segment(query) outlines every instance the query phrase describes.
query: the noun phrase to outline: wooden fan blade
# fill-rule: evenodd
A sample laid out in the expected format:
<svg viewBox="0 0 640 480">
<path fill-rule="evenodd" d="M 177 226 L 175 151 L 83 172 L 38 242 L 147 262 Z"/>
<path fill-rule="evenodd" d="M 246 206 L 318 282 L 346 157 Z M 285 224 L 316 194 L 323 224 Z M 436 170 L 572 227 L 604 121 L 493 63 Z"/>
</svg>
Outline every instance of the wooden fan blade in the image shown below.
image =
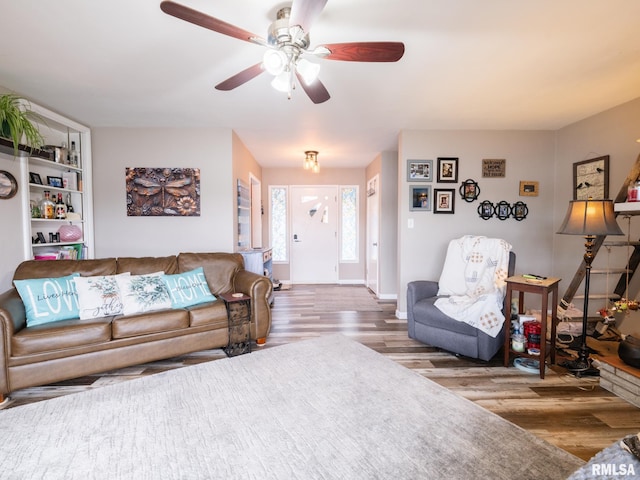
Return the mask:
<svg viewBox="0 0 640 480">
<path fill-rule="evenodd" d="M 214 87 L 219 90 L 228 91 L 233 89 L 245 83 L 254 78 L 263 72 L 264 70 L 263 66 L 261 62 L 250 67 L 244 70 L 222 82 Z"/>
<path fill-rule="evenodd" d="M 305 33 L 308 33 L 312 25 L 326 5 L 327 0 L 294 0 L 291 9 L 289 21 L 289 26 L 299 25 Z"/>
<path fill-rule="evenodd" d="M 322 103 L 330 99 L 330 94 L 322 83 L 319 79 L 315 79 L 310 85 L 306 85 L 301 75 L 297 71 L 296 74 L 299 83 L 314 104 Z"/>
<path fill-rule="evenodd" d="M 405 48 L 403 43 L 399 42 L 352 42 L 350 43 L 339 43 L 322 45 L 315 49 L 314 53 L 324 58 L 334 60 L 362 62 L 395 62 L 402 58 Z M 325 49 L 329 52 L 327 55 Z"/>
<path fill-rule="evenodd" d="M 160 5 L 161 10 L 167 14 L 191 23 L 214 31 L 222 34 L 242 40 L 262 45 L 266 45 L 266 41 L 259 36 L 223 21 L 198 11 L 171 1 L 163 1 Z"/>
</svg>

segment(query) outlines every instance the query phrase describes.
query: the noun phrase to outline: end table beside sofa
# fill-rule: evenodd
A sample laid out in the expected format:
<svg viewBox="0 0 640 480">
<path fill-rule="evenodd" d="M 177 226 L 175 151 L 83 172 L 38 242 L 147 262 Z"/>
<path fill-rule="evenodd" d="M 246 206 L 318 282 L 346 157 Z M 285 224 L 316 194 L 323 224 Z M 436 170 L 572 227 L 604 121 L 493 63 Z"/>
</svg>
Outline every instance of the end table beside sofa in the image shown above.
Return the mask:
<svg viewBox="0 0 640 480">
<path fill-rule="evenodd" d="M 157 272 L 178 274 L 202 267 L 209 289 L 218 300 L 182 308 L 170 308 L 129 315 L 109 316 L 85 320 L 75 318 L 28 327 L 25 306 L 15 287 L 0 295 L 0 403 L 9 392 L 24 388 L 41 385 L 207 349 L 226 347 L 229 343 L 229 322 L 225 302 L 220 298 L 221 294 L 239 292 L 250 298 L 250 338 L 258 344 L 264 344 L 271 328 L 271 314 L 269 302 L 273 284 L 265 277 L 245 270 L 242 255 L 235 253 L 181 253 L 177 255 L 162 257 L 128 257 L 85 260 L 25 261 L 17 267 L 12 280 L 37 279 L 68 276 L 76 273 L 86 277 L 118 274 L 128 272 L 132 275 L 147 275 Z"/>
</svg>

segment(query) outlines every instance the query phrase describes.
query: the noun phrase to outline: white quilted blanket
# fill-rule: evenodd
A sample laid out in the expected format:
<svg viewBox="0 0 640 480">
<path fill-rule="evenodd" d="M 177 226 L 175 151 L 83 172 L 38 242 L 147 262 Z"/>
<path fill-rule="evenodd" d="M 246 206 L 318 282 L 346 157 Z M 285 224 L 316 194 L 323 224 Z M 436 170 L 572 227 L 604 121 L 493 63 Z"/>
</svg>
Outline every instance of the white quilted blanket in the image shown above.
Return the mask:
<svg viewBox="0 0 640 480">
<path fill-rule="evenodd" d="M 502 311 L 508 273 L 509 253 L 513 247 L 504 240 L 479 236 L 472 236 L 468 235 L 452 241 L 458 244 L 450 245 L 445 262 L 445 269 L 457 269 L 465 274 L 459 279 L 464 285 L 456 285 L 455 290 L 460 293 L 438 299 L 435 303 L 436 307 L 451 318 L 464 322 L 494 337 L 500 332 L 505 319 Z"/>
</svg>

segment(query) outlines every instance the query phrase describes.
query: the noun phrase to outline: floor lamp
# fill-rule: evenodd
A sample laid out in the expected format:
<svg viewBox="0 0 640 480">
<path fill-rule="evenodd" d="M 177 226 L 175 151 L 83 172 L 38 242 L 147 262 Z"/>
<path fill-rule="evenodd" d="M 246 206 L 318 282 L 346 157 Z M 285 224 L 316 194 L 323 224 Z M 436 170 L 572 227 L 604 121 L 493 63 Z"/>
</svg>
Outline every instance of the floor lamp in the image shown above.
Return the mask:
<svg viewBox="0 0 640 480">
<path fill-rule="evenodd" d="M 585 265 L 584 294 L 584 308 L 582 322 L 582 329 L 581 344 L 578 350 L 578 359 L 566 362 L 561 365 L 577 376 L 593 374 L 598 374 L 592 371 L 587 342 L 587 322 L 591 266 L 594 256 L 593 251 L 594 241 L 597 236 L 618 235 L 624 235 L 617 223 L 612 200 L 594 200 L 577 200 L 571 201 L 564 222 L 557 233 L 561 234 L 578 235 L 584 236 L 586 241 L 585 246 L 584 261 Z"/>
</svg>

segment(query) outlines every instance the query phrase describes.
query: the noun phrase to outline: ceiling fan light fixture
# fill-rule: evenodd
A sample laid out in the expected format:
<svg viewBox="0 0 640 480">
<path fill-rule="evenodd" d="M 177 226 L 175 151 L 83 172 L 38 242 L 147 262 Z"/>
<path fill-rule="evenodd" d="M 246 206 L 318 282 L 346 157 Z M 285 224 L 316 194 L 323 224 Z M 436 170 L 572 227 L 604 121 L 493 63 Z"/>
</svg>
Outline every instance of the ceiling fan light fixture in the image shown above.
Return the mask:
<svg viewBox="0 0 640 480">
<path fill-rule="evenodd" d="M 275 76 L 280 75 L 285 69 L 288 63 L 288 59 L 285 53 L 280 50 L 271 49 L 267 49 L 263 57 L 263 64 L 267 72 Z"/>
<path fill-rule="evenodd" d="M 318 77 L 320 70 L 320 65 L 311 62 L 303 58 L 298 60 L 296 66 L 296 70 L 300 75 L 306 85 L 312 84 Z"/>
<path fill-rule="evenodd" d="M 290 94 L 292 85 L 291 82 L 291 76 L 289 71 L 284 71 L 273 78 L 271 82 L 271 86 L 276 90 L 281 92 Z"/>
</svg>

